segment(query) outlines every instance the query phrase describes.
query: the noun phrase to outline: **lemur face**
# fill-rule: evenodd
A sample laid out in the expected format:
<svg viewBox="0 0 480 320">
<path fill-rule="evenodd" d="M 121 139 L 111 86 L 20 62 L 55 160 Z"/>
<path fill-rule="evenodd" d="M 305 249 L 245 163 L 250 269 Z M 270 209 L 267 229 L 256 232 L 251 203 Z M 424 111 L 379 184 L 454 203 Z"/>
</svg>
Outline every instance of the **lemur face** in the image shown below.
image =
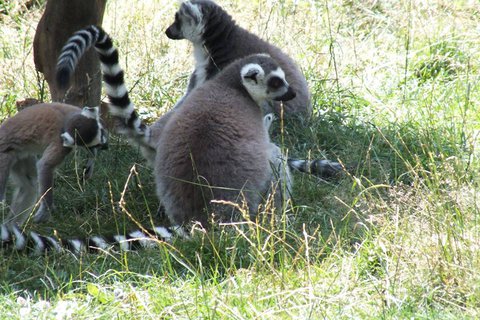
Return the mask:
<svg viewBox="0 0 480 320">
<path fill-rule="evenodd" d="M 272 58 L 265 54 L 258 54 L 249 58 L 250 62 L 244 65 L 241 70 L 242 83 L 252 98 L 260 105 L 265 101 L 288 101 L 296 97 L 295 92 L 286 81 L 284 72 Z"/>
<path fill-rule="evenodd" d="M 178 40 L 185 39 L 189 40 L 193 42 L 200 42 L 202 39 L 202 35 L 204 31 L 204 24 L 203 19 L 204 15 L 202 12 L 201 3 L 195 4 L 189 1 L 187 1 L 182 3 L 180 9 L 176 12 L 175 17 L 174 23 L 167 28 L 166 33 L 167 37 L 174 40 Z"/>
</svg>

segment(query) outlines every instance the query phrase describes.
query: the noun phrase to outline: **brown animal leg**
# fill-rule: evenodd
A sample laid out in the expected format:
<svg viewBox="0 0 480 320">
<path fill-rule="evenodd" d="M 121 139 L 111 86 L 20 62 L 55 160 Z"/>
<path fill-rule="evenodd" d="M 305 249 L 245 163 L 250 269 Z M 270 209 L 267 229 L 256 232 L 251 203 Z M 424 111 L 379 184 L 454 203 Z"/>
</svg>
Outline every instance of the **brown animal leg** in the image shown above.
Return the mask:
<svg viewBox="0 0 480 320">
<path fill-rule="evenodd" d="M 47 147 L 43 155 L 37 164 L 38 175 L 39 179 L 39 193 L 42 198 L 39 209 L 36 212 L 33 218 L 34 222 L 40 222 L 48 220 L 50 213 L 53 209 L 53 197 L 54 171 L 57 166 L 62 163 L 63 160 L 70 151 L 71 149 L 64 148 L 63 146 L 53 145 Z"/>
<path fill-rule="evenodd" d="M 21 225 L 27 220 L 37 199 L 37 179 L 36 158 L 32 156 L 17 161 L 11 168 L 11 180 L 14 187 L 11 204 L 11 213 L 8 220 L 9 223 L 14 223 Z"/>
<path fill-rule="evenodd" d="M 0 153 L 0 202 L 1 202 L 5 200 L 5 195 L 7 182 L 9 175 L 11 167 L 12 167 L 14 156 L 7 153 Z"/>
</svg>

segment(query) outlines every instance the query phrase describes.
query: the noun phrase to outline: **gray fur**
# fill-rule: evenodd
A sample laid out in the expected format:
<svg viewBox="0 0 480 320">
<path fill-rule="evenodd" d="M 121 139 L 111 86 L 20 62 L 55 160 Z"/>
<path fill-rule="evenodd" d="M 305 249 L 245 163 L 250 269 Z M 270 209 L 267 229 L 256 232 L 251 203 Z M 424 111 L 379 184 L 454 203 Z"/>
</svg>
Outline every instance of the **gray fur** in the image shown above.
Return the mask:
<svg viewBox="0 0 480 320">
<path fill-rule="evenodd" d="M 309 116 L 312 110 L 311 106 L 310 95 L 305 77 L 292 59 L 278 48 L 237 25 L 230 15 L 218 5 L 208 0 L 192 0 L 183 2 L 176 14 L 174 23 L 167 28 L 166 33 L 169 38 L 175 40 L 186 39 L 192 42 L 194 49 L 195 69 L 190 79 L 186 94 L 177 104 L 178 106 L 192 90 L 213 77 L 231 63 L 240 58 L 257 53 L 267 53 L 277 61 L 286 74 L 286 79 L 297 94 L 296 98 L 284 103 L 285 115 L 294 114 L 300 114 L 304 116 Z M 280 103 L 276 102 L 273 106 L 273 111 L 280 116 Z M 271 112 L 265 104 L 266 111 Z"/>
<path fill-rule="evenodd" d="M 263 55 L 253 55 L 235 62 L 226 68 L 216 77 L 191 92 L 171 116 L 164 127 L 158 144 L 154 168 L 158 195 L 162 200 L 167 215 L 173 223 L 180 224 L 195 220 L 208 224 L 209 216 L 213 210 L 218 220 L 227 221 L 239 219 L 239 212 L 226 205 L 212 205 L 212 200 L 228 201 L 240 205 L 244 200 L 248 207 L 250 214 L 255 215 L 261 202 L 279 182 L 275 176 L 271 163 L 280 164 L 278 149 L 270 140 L 258 101 L 288 100 L 294 97 L 287 82 L 283 79 L 277 92 L 268 86 L 273 73 L 278 78 L 278 64 L 270 57 Z M 282 188 L 276 187 L 276 192 L 280 193 Z"/>
<path fill-rule="evenodd" d="M 270 145 L 271 151 L 271 156 L 270 160 L 272 169 L 277 181 L 281 181 L 285 183 L 281 186 L 286 189 L 281 191 L 290 195 L 292 191 L 293 183 L 293 176 L 292 176 L 287 157 L 283 154 L 281 148 L 276 145 L 275 143 L 271 142 Z M 275 118 L 273 113 L 269 113 L 264 116 L 263 121 L 264 127 L 268 135 L 269 131 L 271 125 Z"/>
</svg>

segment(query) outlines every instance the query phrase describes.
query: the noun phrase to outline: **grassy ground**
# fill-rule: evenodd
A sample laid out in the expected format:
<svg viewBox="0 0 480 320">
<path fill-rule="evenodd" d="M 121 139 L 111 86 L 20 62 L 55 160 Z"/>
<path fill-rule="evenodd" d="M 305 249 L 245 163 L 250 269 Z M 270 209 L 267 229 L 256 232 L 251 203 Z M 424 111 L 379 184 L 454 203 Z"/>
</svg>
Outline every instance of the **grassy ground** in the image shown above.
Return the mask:
<svg viewBox="0 0 480 320">
<path fill-rule="evenodd" d="M 374 1 L 220 1 L 239 24 L 278 45 L 295 57 L 307 76 L 313 94 L 315 117 L 304 123 L 288 124 L 282 143 L 292 156 L 333 158 L 353 167 L 352 174 L 331 183 L 296 173 L 292 205 L 280 215 L 266 215 L 262 222 L 218 228 L 215 232 L 200 233 L 192 240 L 160 245 L 157 249 L 132 253 L 76 256 L 64 254 L 35 257 L 9 251 L 0 252 L 0 318 L 44 319 L 85 318 L 206 318 L 210 319 L 359 318 L 473 319 L 480 317 L 480 252 L 478 130 L 480 95 L 480 32 L 478 21 L 480 6 L 477 1 Z M 70 157 L 58 172 L 55 198 L 57 210 L 51 223 L 33 228 L 46 233 L 57 232 L 61 237 L 121 231 L 158 221 L 153 179 L 139 152 L 117 137 L 112 137 L 110 152 L 101 154 L 92 180 L 84 184 L 78 178 L 81 157 Z M 175 14 L 176 3 L 158 0 L 128 2 L 109 0 L 103 25 L 117 42 L 134 101 L 146 118 L 154 119 L 172 107 L 183 91 L 192 66 L 191 49 L 186 42 L 168 40 L 163 33 Z M 0 117 L 15 113 L 14 101 L 28 97 L 49 98 L 33 67 L 32 38 L 43 7 L 39 5 L 26 11 L 16 2 L 0 1 Z M 123 194 L 129 216 L 115 210 Z"/>
</svg>

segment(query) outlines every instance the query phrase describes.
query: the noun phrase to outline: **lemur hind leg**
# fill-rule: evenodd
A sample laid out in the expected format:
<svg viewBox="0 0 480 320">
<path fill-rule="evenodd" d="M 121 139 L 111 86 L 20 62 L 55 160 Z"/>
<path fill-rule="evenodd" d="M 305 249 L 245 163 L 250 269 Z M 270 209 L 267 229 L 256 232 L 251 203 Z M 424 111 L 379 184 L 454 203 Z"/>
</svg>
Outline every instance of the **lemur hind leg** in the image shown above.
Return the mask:
<svg viewBox="0 0 480 320">
<path fill-rule="evenodd" d="M 6 192 L 6 187 L 9 176 L 10 171 L 14 161 L 14 155 L 7 153 L 0 153 L 0 202 L 3 202 L 5 200 Z"/>
<path fill-rule="evenodd" d="M 21 225 L 27 220 L 36 201 L 37 197 L 37 178 L 36 159 L 34 156 L 30 156 L 19 160 L 11 167 L 11 180 L 14 188 L 11 205 L 11 213 L 8 219 L 9 223 L 14 223 Z"/>
<path fill-rule="evenodd" d="M 51 145 L 47 147 L 39 161 L 37 162 L 37 166 L 39 181 L 39 192 L 41 200 L 39 209 L 35 212 L 33 220 L 35 222 L 42 222 L 48 220 L 53 209 L 53 195 L 54 171 L 57 166 L 62 163 L 63 160 L 71 150 L 71 149 L 55 145 Z"/>
</svg>

